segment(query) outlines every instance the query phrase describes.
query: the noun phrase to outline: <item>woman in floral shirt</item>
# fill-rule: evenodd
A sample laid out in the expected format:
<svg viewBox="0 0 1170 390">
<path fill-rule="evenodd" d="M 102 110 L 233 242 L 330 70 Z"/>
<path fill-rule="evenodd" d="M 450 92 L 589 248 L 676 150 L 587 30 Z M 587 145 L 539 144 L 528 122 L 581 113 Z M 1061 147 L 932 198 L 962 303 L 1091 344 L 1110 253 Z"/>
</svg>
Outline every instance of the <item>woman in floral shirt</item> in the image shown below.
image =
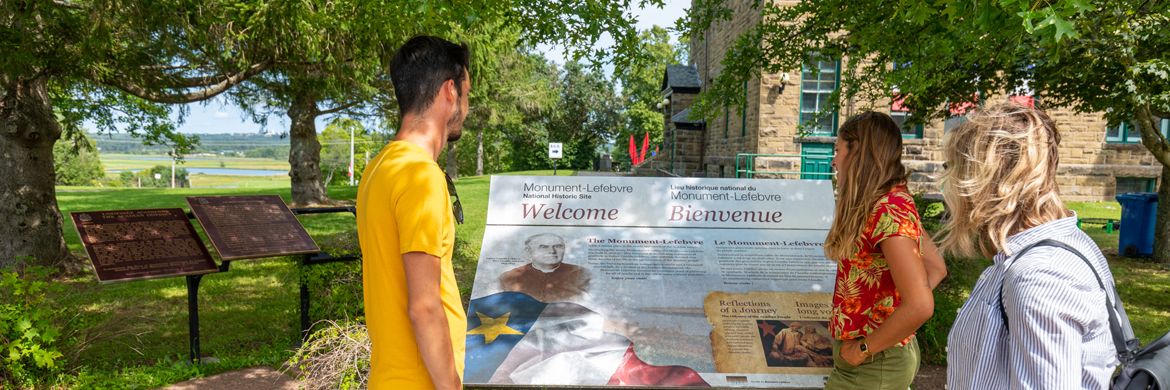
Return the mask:
<svg viewBox="0 0 1170 390">
<path fill-rule="evenodd" d="M 913 332 L 933 315 L 933 288 L 946 274 L 945 266 L 929 236 L 924 235 L 914 202 L 905 185 L 909 173 L 901 162 L 902 140 L 897 124 L 885 113 L 865 112 L 849 119 L 840 127 L 832 166 L 837 170 L 838 192 L 835 218 L 825 243 L 825 256 L 838 262 L 833 311 L 830 320 L 830 330 L 834 339 L 834 368 L 824 389 L 906 389 L 912 382 L 919 366 L 919 352 Z"/>
</svg>

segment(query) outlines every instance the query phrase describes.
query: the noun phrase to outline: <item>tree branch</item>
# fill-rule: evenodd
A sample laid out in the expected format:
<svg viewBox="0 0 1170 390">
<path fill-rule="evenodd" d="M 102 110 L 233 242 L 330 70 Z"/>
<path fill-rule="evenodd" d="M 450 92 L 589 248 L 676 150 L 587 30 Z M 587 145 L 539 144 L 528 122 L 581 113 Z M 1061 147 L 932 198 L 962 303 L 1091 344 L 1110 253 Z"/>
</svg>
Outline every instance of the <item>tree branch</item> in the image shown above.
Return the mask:
<svg viewBox="0 0 1170 390">
<path fill-rule="evenodd" d="M 358 104 L 361 101 L 355 101 L 330 109 L 317 111 L 318 115 L 323 115 L 332 114 L 352 107 Z"/>
<path fill-rule="evenodd" d="M 72 9 L 83 10 L 87 9 L 87 7 L 79 4 L 74 4 L 70 3 L 60 0 L 52 0 L 52 3 L 58 6 Z"/>
<path fill-rule="evenodd" d="M 1153 118 L 1148 104 L 1138 104 L 1135 111 L 1137 124 L 1141 135 L 1142 143 L 1163 166 L 1170 167 L 1170 150 L 1165 138 L 1155 127 Z"/>
<path fill-rule="evenodd" d="M 166 104 L 179 104 L 202 101 L 213 97 L 223 92 L 249 78 L 266 70 L 274 65 L 275 61 L 270 59 L 253 65 L 245 70 L 223 78 L 220 82 L 199 91 L 188 93 L 166 94 L 152 91 L 132 82 L 124 80 L 99 80 L 103 83 L 109 85 L 146 100 Z M 177 84 L 178 89 L 186 87 Z"/>
<path fill-rule="evenodd" d="M 178 79 L 177 85 L 181 88 L 187 88 L 208 87 L 222 83 L 230 77 L 225 75 L 215 75 L 211 76 L 191 77 Z"/>
</svg>

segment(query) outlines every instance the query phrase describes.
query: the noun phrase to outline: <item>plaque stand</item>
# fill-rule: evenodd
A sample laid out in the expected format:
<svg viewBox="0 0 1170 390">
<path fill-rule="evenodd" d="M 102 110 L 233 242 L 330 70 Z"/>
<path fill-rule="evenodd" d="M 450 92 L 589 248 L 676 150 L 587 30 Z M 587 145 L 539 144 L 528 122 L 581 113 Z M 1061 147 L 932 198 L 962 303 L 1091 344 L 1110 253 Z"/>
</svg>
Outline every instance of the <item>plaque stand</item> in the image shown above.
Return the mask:
<svg viewBox="0 0 1170 390">
<path fill-rule="evenodd" d="M 190 361 L 194 363 L 199 363 L 201 358 L 200 345 L 198 307 L 198 290 L 201 279 L 205 275 L 202 274 L 198 275 L 190 275 L 186 276 L 186 280 L 188 296 L 188 307 L 189 313 L 188 317 L 189 323 Z M 218 267 L 220 272 L 229 272 L 231 260 L 221 262 Z"/>
<path fill-rule="evenodd" d="M 310 305 L 310 294 L 307 284 L 302 280 L 300 288 L 300 342 L 303 343 L 310 335 L 311 321 L 309 313 Z M 337 262 L 351 261 L 360 259 L 361 255 L 346 255 L 335 257 L 323 251 L 311 254 L 305 254 L 302 259 L 301 266 L 309 266 Z M 294 215 L 316 214 L 346 212 L 350 212 L 356 216 L 356 206 L 345 206 L 342 207 L 300 208 L 290 209 Z"/>
</svg>

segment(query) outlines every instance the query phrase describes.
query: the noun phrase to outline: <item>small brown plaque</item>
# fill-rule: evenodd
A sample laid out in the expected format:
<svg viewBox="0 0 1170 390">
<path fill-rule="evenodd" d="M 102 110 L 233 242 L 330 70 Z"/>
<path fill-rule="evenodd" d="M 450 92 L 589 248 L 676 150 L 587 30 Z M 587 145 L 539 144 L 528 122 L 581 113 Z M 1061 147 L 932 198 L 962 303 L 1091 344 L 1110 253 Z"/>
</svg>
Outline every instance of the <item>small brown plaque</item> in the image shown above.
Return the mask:
<svg viewBox="0 0 1170 390">
<path fill-rule="evenodd" d="M 120 210 L 76 212 L 69 213 L 101 284 L 218 272 L 217 266 L 182 208 L 160 209 Z"/>
<path fill-rule="evenodd" d="M 204 229 L 212 243 L 224 260 L 232 260 L 298 254 L 313 253 L 321 251 L 281 198 L 277 195 L 250 195 L 248 196 L 202 196 L 186 197 L 185 199 L 196 218 Z"/>
</svg>

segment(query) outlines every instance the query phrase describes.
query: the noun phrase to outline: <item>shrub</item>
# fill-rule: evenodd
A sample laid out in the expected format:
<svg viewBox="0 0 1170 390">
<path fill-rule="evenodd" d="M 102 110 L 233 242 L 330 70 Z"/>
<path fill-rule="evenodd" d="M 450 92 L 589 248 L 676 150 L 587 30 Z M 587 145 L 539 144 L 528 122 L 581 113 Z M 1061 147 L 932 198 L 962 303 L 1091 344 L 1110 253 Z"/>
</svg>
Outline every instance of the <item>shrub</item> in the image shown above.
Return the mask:
<svg viewBox="0 0 1170 390">
<path fill-rule="evenodd" d="M 335 322 L 326 320 L 324 328 L 312 335 L 296 352 L 290 360 L 286 370 L 296 370 L 298 379 L 304 382 L 304 388 L 312 390 L 341 389 L 354 389 L 365 388 L 369 377 L 371 353 L 371 344 L 365 324 L 360 322 L 350 321 Z"/>
<path fill-rule="evenodd" d="M 4 268 L 0 273 L 0 315 L 0 379 L 19 387 L 29 386 L 43 381 L 59 369 L 62 354 L 59 350 L 61 328 L 53 322 L 62 310 L 48 301 L 47 297 L 60 292 L 64 288 L 49 279 L 51 269 L 39 266 L 22 267 L 22 263 L 32 258 L 19 258 L 17 266 Z"/>
</svg>

